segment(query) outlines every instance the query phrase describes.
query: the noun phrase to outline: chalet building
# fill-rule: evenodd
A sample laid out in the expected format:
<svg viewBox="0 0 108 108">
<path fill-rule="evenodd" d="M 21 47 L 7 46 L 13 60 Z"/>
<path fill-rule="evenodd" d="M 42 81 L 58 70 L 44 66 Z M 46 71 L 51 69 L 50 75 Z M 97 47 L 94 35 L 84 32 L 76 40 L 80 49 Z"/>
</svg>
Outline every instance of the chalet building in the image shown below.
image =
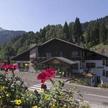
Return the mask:
<svg viewBox="0 0 108 108">
<path fill-rule="evenodd" d="M 12 58 L 12 60 L 16 60 L 14 61 L 21 63 L 19 62 L 24 62 L 24 61 L 29 63 L 30 62 L 34 63 L 36 66 L 39 65 L 48 66 L 53 65 L 51 66 L 57 65 L 63 67 L 65 71 L 65 76 L 70 76 L 74 73 L 84 73 L 82 72 L 89 73 L 87 72 L 93 73 L 94 76 L 92 80 L 105 82 L 108 82 L 108 57 L 104 55 L 91 51 L 87 49 L 85 49 L 77 45 L 67 41 L 55 38 L 50 40 L 49 40 L 45 42 L 40 45 L 37 45 L 29 49 L 21 54 L 18 55 Z"/>
</svg>

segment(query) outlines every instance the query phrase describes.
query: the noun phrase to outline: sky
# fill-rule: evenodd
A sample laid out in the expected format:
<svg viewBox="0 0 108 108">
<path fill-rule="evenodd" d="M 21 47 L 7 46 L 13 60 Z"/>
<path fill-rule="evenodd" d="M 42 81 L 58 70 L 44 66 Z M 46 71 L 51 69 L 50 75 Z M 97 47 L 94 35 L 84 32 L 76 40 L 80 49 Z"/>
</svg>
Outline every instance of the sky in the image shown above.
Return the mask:
<svg viewBox="0 0 108 108">
<path fill-rule="evenodd" d="M 84 22 L 92 20 L 103 17 L 108 15 L 108 0 L 0 0 L 0 27 L 10 30 L 19 30 L 30 31 L 34 31 L 34 32 L 38 31 L 45 26 L 49 24 L 61 24 L 63 25 L 65 21 L 69 22 L 67 23 L 75 21 L 75 18 L 78 17 L 80 18 L 80 22 Z"/>
</svg>

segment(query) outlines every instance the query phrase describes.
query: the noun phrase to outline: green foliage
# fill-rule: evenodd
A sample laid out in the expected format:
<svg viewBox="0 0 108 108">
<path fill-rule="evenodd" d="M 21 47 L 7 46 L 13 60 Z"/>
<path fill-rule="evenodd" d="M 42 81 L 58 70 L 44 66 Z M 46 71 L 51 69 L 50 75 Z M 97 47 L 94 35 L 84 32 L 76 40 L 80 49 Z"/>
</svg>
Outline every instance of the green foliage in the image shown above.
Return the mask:
<svg viewBox="0 0 108 108">
<path fill-rule="evenodd" d="M 105 43 L 107 39 L 107 29 L 104 23 L 102 23 L 100 24 L 99 35 L 100 39 L 100 43 Z"/>
<path fill-rule="evenodd" d="M 74 23 L 72 22 L 70 23 L 69 24 L 69 34 L 70 32 L 69 36 L 70 34 L 69 40 L 70 42 L 74 42 L 74 38 L 73 31 Z"/>
<path fill-rule="evenodd" d="M 76 18 L 73 29 L 73 35 L 76 43 L 80 44 L 82 39 L 82 32 L 83 34 L 82 29 L 79 18 Z"/>
<path fill-rule="evenodd" d="M 108 83 L 103 83 L 105 84 L 99 84 L 98 87 L 104 88 L 108 88 Z"/>
<path fill-rule="evenodd" d="M 70 83 L 74 83 L 84 85 L 89 86 L 90 85 L 89 82 L 89 78 L 72 78 L 72 80 L 70 80 Z"/>
<path fill-rule="evenodd" d="M 11 77 L 7 77 L 9 76 L 5 74 L 0 74 L 0 108 L 8 108 L 6 107 L 14 108 L 16 106 L 23 106 L 31 108 L 33 106 L 35 106 L 37 108 L 88 108 L 89 104 L 84 101 L 82 96 L 79 91 L 78 91 L 76 87 L 72 86 L 72 87 L 67 89 L 63 89 L 64 85 L 64 82 L 62 81 L 58 81 L 50 80 L 52 84 L 52 85 L 51 89 L 47 90 L 40 91 L 40 92 L 36 90 L 34 92 L 29 90 L 24 84 L 24 83 L 21 78 L 15 76 L 14 72 L 12 72 L 12 76 Z M 77 96 L 78 98 L 78 99 L 76 98 Z"/>
<path fill-rule="evenodd" d="M 66 21 L 63 28 L 63 32 L 65 33 L 65 38 L 64 39 L 69 41 L 70 40 L 69 27 Z"/>
<path fill-rule="evenodd" d="M 3 45 L 1 45 L 0 50 L 0 59 L 7 58 L 7 56 L 11 57 L 16 55 L 28 49 L 33 44 L 39 44 L 44 42 L 52 38 L 59 38 L 63 39 L 67 41 L 74 42 L 76 44 L 82 45 L 82 46 L 86 48 L 90 48 L 96 45 L 101 43 L 104 44 L 108 44 L 108 16 L 105 17 L 97 20 L 96 20 L 88 22 L 81 24 L 79 18 L 77 18 L 76 17 L 75 22 L 70 22 L 69 25 L 66 21 L 65 24 L 62 26 L 61 24 L 55 25 L 48 25 L 42 29 L 40 29 L 40 31 L 35 33 L 31 31 L 32 32 L 24 33 L 23 34 L 23 35 L 16 36 L 12 36 L 15 38 L 11 38 L 10 41 Z"/>
<path fill-rule="evenodd" d="M 3 48 L 1 48 L 0 53 L 0 59 L 3 59 L 1 60 L 5 59 L 5 53 Z"/>
<path fill-rule="evenodd" d="M 85 39 L 88 46 L 90 47 L 100 43 L 99 29 L 99 24 L 96 20 L 96 22 L 89 24 L 86 32 L 86 37 L 85 38 L 87 39 Z"/>
</svg>

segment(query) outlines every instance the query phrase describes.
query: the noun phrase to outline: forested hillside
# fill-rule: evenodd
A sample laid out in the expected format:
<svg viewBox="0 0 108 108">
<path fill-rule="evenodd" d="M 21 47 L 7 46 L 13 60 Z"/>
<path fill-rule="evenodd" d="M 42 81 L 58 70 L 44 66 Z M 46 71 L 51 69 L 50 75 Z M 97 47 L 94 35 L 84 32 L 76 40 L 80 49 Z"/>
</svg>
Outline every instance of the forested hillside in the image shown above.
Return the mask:
<svg viewBox="0 0 108 108">
<path fill-rule="evenodd" d="M 74 43 L 83 46 L 81 47 L 90 48 L 100 44 L 105 45 L 107 45 L 108 43 L 108 16 L 105 16 L 107 17 L 97 19 L 97 20 L 87 22 L 83 23 L 81 23 L 79 18 L 77 18 L 76 17 L 75 22 L 68 22 L 70 23 L 65 22 L 64 25 L 59 24 L 57 25 L 48 25 L 39 31 L 35 33 L 34 32 L 30 32 L 23 34 L 23 35 L 12 38 L 10 41 L 0 47 L 0 58 L 8 58 L 10 55 L 11 57 L 13 56 L 20 53 L 25 50 L 31 46 L 35 44 L 39 44 L 44 42 L 48 40 L 48 39 L 55 38 L 60 38 Z"/>
</svg>

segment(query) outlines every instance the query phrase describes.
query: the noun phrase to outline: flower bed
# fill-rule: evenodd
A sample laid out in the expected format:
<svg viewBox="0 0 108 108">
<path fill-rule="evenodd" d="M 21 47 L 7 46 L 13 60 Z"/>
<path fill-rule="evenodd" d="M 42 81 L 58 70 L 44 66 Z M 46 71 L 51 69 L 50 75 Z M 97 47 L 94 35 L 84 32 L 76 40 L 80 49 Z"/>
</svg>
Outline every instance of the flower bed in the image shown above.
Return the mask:
<svg viewBox="0 0 108 108">
<path fill-rule="evenodd" d="M 24 83 L 21 78 L 15 76 L 14 72 L 12 70 L 12 75 L 11 77 L 7 77 L 6 74 L 0 74 L 0 108 L 88 108 L 89 105 L 86 103 L 84 101 L 82 96 L 75 87 L 74 87 L 70 89 L 63 89 L 64 83 L 65 82 L 57 81 L 52 80 L 53 76 L 54 78 L 56 74 L 56 70 L 53 68 L 48 68 L 48 69 L 41 70 L 43 71 L 37 76 L 37 79 L 41 81 L 42 85 L 41 86 L 41 90 L 44 92 L 38 92 L 37 90 L 33 91 L 29 91 L 29 90 L 24 84 Z M 47 85 L 45 85 L 45 82 L 48 80 L 50 80 L 52 84 L 52 86 L 50 90 L 47 89 Z"/>
</svg>

